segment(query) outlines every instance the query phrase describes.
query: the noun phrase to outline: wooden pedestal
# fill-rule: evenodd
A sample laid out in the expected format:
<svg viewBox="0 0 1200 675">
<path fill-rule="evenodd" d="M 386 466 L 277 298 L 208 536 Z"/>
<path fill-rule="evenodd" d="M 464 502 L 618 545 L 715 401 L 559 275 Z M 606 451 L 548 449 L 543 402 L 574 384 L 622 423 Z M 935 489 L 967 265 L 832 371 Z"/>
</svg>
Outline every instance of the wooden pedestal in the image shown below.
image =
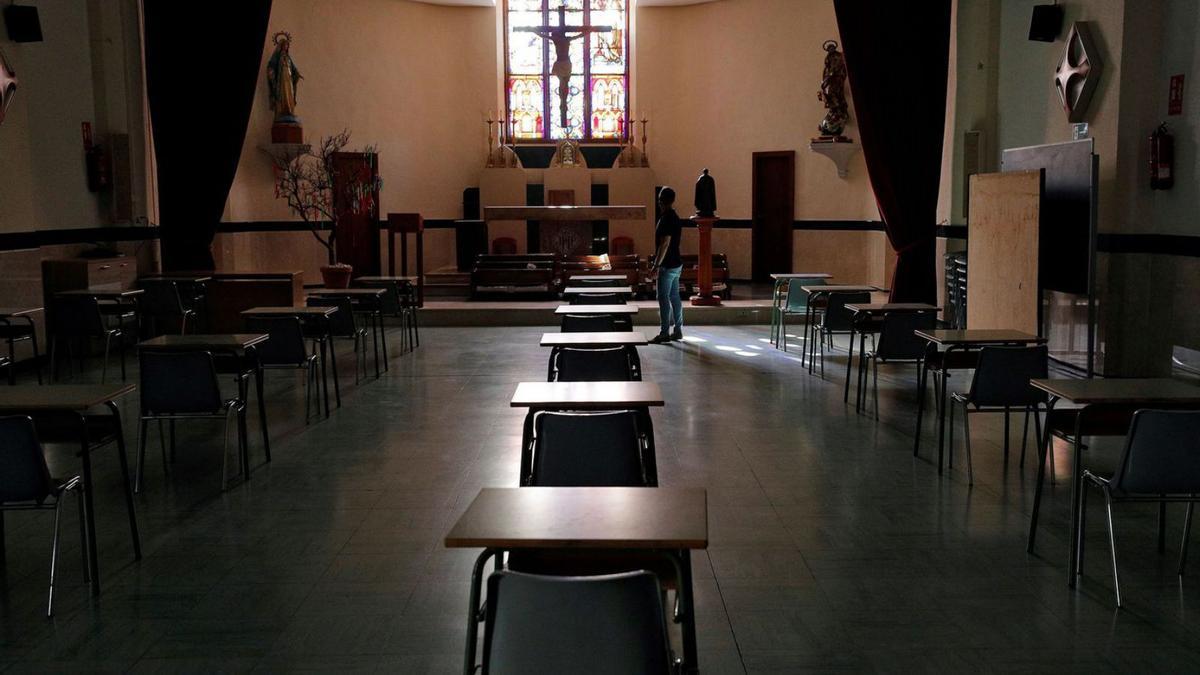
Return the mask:
<svg viewBox="0 0 1200 675">
<path fill-rule="evenodd" d="M 719 296 L 713 294 L 712 245 L 712 231 L 714 224 L 720 219 L 717 217 L 692 216 L 691 220 L 697 225 L 699 236 L 698 259 L 698 272 L 697 279 L 699 287 L 699 294 L 690 297 L 690 304 L 694 306 L 720 306 L 722 302 Z"/>
</svg>

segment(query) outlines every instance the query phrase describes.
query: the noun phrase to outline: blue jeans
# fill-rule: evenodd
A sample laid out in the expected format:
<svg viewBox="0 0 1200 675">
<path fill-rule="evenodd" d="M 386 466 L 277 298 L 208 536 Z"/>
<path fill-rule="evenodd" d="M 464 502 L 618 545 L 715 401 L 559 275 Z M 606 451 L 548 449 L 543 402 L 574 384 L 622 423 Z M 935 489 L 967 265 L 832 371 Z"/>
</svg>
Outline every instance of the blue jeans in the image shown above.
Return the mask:
<svg viewBox="0 0 1200 675">
<path fill-rule="evenodd" d="M 682 332 L 683 320 L 682 302 L 680 295 L 680 278 L 682 270 L 682 266 L 671 268 L 659 268 L 657 282 L 657 298 L 659 303 L 660 323 L 660 334 L 669 334 L 672 317 L 675 332 Z"/>
</svg>

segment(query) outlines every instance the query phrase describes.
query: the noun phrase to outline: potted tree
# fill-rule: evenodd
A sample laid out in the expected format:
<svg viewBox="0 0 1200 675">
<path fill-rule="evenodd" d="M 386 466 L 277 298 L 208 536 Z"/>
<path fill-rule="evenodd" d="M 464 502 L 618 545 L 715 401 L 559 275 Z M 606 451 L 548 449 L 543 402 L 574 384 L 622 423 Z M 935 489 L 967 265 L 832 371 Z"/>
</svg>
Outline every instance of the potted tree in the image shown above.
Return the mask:
<svg viewBox="0 0 1200 675">
<path fill-rule="evenodd" d="M 277 155 L 274 163 L 276 178 L 275 197 L 286 200 L 290 209 L 307 223 L 314 237 L 326 249 L 328 264 L 321 268 L 324 284 L 330 288 L 348 288 L 353 269 L 350 265 L 338 262 L 336 248 L 338 211 L 356 213 L 371 212 L 375 207 L 375 196 L 382 185 L 382 178 L 365 179 L 358 176 L 338 176 L 334 161 L 334 155 L 341 152 L 350 142 L 350 131 L 344 130 L 337 134 L 322 138 L 316 146 L 301 145 Z M 369 157 L 375 157 L 375 146 L 368 146 L 358 151 Z"/>
</svg>

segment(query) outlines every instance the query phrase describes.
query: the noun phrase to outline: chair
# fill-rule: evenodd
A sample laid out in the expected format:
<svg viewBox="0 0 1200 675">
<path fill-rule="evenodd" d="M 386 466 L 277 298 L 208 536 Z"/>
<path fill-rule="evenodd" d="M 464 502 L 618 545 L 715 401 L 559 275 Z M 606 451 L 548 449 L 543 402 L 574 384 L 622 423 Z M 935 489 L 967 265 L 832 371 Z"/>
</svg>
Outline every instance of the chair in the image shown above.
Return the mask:
<svg viewBox="0 0 1200 675">
<path fill-rule="evenodd" d="M 158 421 L 164 472 L 174 458 L 175 446 L 174 423 L 179 420 L 216 419 L 225 421 L 222 449 L 222 492 L 227 488 L 228 478 L 227 464 L 229 424 L 232 418 L 237 420 L 237 431 L 239 466 L 247 478 L 249 469 L 245 401 L 240 398 L 223 399 L 218 382 L 217 371 L 211 353 L 196 351 L 172 352 L 145 350 L 140 352 L 140 393 L 141 413 L 139 421 L 135 492 L 141 492 L 149 421 Z M 170 423 L 170 459 L 163 437 L 161 423 L 164 419 Z"/>
<path fill-rule="evenodd" d="M 566 333 L 593 332 L 612 332 L 620 330 L 632 330 L 632 325 L 624 326 L 619 329 L 614 316 L 609 314 L 591 315 L 578 315 L 566 314 L 562 316 L 561 332 Z"/>
<path fill-rule="evenodd" d="M 124 333 L 119 322 L 117 327 L 110 327 L 101 311 L 99 302 L 95 297 L 83 295 L 59 296 L 53 303 L 52 322 L 53 328 L 50 338 L 51 380 L 57 379 L 57 351 L 60 343 L 66 340 L 79 339 L 81 352 L 86 350 L 88 339 L 94 337 L 104 338 L 105 343 L 101 379 L 101 383 L 106 380 L 109 355 L 113 341 L 116 340 L 119 352 L 122 380 L 126 379 Z M 66 348 L 70 349 L 69 341 Z"/>
<path fill-rule="evenodd" d="M 180 327 L 180 334 L 186 334 L 189 320 L 194 322 L 196 314 L 194 310 L 187 308 L 184 303 L 176 282 L 169 280 L 149 279 L 142 281 L 143 294 L 139 297 L 138 307 L 144 318 L 150 319 L 153 323 L 153 334 L 159 334 L 159 321 L 163 319 L 178 320 Z"/>
<path fill-rule="evenodd" d="M 515 673 L 587 673 L 597 675 L 639 673 L 672 673 L 672 659 L 658 581 L 652 573 L 644 571 L 592 577 L 555 577 L 500 571 L 488 577 L 482 671 L 496 675 Z"/>
<path fill-rule="evenodd" d="M 788 316 L 797 315 L 806 316 L 808 311 L 808 293 L 801 290 L 802 286 L 826 285 L 825 278 L 796 278 L 789 279 L 786 285 L 786 298 L 777 298 L 772 310 L 772 337 L 777 348 L 782 344 L 783 351 L 787 351 L 786 321 Z"/>
<path fill-rule="evenodd" d="M 953 392 L 949 413 L 948 465 L 952 466 L 955 404 L 961 405 L 963 412 L 965 446 L 968 464 L 969 483 L 973 484 L 973 475 L 969 423 L 969 415 L 973 413 L 994 413 L 1001 412 L 1005 414 L 1005 435 L 1004 452 L 1008 454 L 1008 417 L 1012 408 L 1024 409 L 1026 414 L 1026 433 L 1028 429 L 1028 414 L 1034 412 L 1036 438 L 1041 439 L 1039 406 L 1049 408 L 1046 392 L 1030 386 L 1030 379 L 1046 379 L 1048 367 L 1048 348 L 1044 345 L 1030 347 L 984 347 L 980 352 L 969 392 Z M 1021 462 L 1023 466 L 1026 445 L 1023 437 Z"/>
<path fill-rule="evenodd" d="M 336 339 L 352 340 L 356 362 L 355 383 L 357 384 L 367 377 L 367 331 L 365 327 L 359 326 L 355 315 L 352 299 L 344 297 L 339 298 L 309 297 L 306 302 L 308 307 L 334 307 L 338 309 L 329 318 L 329 326 L 332 337 Z M 315 340 L 324 340 L 324 335 L 314 336 Z"/>
<path fill-rule="evenodd" d="M 382 313 L 398 318 L 401 322 L 401 349 L 403 353 L 406 339 L 410 350 L 419 345 L 419 331 L 417 323 L 417 308 L 416 290 L 413 284 L 394 281 L 383 281 L 367 282 L 357 281 L 361 286 L 369 288 L 385 288 L 385 293 L 380 299 Z"/>
<path fill-rule="evenodd" d="M 625 295 L 620 293 L 581 293 L 574 296 L 570 302 L 571 305 L 626 305 Z"/>
<path fill-rule="evenodd" d="M 854 314 L 844 307 L 848 304 L 865 304 L 872 300 L 869 292 L 862 293 L 830 293 L 825 307 L 817 327 L 818 335 L 818 341 L 814 347 L 819 347 L 820 369 L 824 376 L 825 346 L 827 340 L 831 348 L 833 335 L 852 333 Z"/>
<path fill-rule="evenodd" d="M 549 381 L 568 382 L 623 381 L 638 381 L 640 377 L 625 346 L 608 348 L 580 348 L 564 347 L 554 350 L 551 355 L 550 376 Z"/>
<path fill-rule="evenodd" d="M 316 406 L 318 416 L 320 412 L 319 392 L 320 388 L 319 369 L 320 361 L 317 354 L 310 354 L 307 349 L 301 321 L 299 317 L 286 317 L 250 317 L 246 319 L 247 330 L 254 333 L 266 333 L 270 337 L 267 341 L 258 346 L 258 357 L 263 369 L 290 369 L 306 371 L 305 398 L 305 421 L 307 425 L 311 418 L 312 405 Z M 328 409 L 328 384 L 326 383 L 324 393 Z"/>
<path fill-rule="evenodd" d="M 1106 478 L 1085 469 L 1083 473 L 1084 484 L 1078 517 L 1077 566 L 1074 573 L 1081 576 L 1083 563 L 1088 486 L 1099 488 L 1104 494 L 1116 605 L 1119 609 L 1122 604 L 1116 555 L 1112 507 L 1116 502 L 1157 502 L 1165 507 L 1165 502 L 1187 502 L 1177 574 L 1182 576 L 1185 568 L 1192 516 L 1195 502 L 1200 501 L 1200 411 L 1141 410 L 1134 413 L 1121 461 L 1111 477 Z"/>
<path fill-rule="evenodd" d="M 517 243 L 515 239 L 511 237 L 499 237 L 493 240 L 492 251 L 493 255 L 515 255 L 517 252 Z"/>
<path fill-rule="evenodd" d="M 24 510 L 54 510 L 50 566 L 50 575 L 47 605 L 47 617 L 53 616 L 53 603 L 58 557 L 61 508 L 64 495 L 72 491 L 77 497 L 81 533 L 84 576 L 85 581 L 90 581 L 86 525 L 84 514 L 83 483 L 78 475 L 56 479 L 51 476 L 32 419 L 25 416 L 0 417 L 0 462 L 5 468 L 0 474 L 0 565 L 4 557 L 3 516 L 5 511 Z"/>
<path fill-rule="evenodd" d="M 653 440 L 639 422 L 639 415 L 635 410 L 595 412 L 540 412 L 535 415 L 534 432 L 526 461 L 521 463 L 528 467 L 520 479 L 522 485 L 549 487 L 657 487 L 656 462 Z"/>
<path fill-rule="evenodd" d="M 635 255 L 635 242 L 631 237 L 625 236 L 616 236 L 611 239 L 610 246 L 610 253 L 612 256 Z"/>
<path fill-rule="evenodd" d="M 33 359 L 39 384 L 42 384 L 42 371 L 41 356 L 39 352 L 36 328 L 31 316 L 13 316 L 0 320 L 0 338 L 6 342 L 8 347 L 7 363 L 9 374 L 9 384 L 15 384 L 15 367 L 16 361 L 15 344 L 19 342 L 30 341 L 33 354 Z"/>
<path fill-rule="evenodd" d="M 936 324 L 936 314 L 932 311 L 924 312 L 888 312 L 884 315 L 877 344 L 874 349 L 860 356 L 858 399 L 862 401 L 866 397 L 863 388 L 866 377 L 863 358 L 871 363 L 874 416 L 879 417 L 878 392 L 878 368 L 880 363 L 911 363 L 916 365 L 919 373 L 925 355 L 927 342 L 915 335 L 914 331 L 933 329 Z M 918 380 L 917 396 L 921 394 Z"/>
</svg>

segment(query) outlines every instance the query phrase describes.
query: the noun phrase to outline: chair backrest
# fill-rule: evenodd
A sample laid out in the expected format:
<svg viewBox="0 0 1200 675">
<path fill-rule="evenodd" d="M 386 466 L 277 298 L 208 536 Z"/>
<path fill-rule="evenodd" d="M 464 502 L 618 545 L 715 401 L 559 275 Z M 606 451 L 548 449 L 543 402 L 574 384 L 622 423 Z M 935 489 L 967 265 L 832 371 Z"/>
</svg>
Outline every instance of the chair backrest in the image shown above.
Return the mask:
<svg viewBox="0 0 1200 675">
<path fill-rule="evenodd" d="M 787 298 L 786 309 L 790 312 L 802 312 L 806 310 L 808 306 L 808 293 L 802 290 L 803 286 L 827 285 L 825 278 L 796 278 L 788 280 L 787 289 Z"/>
<path fill-rule="evenodd" d="M 208 414 L 218 412 L 223 405 L 217 374 L 212 355 L 208 352 L 196 351 L 171 352 L 150 350 L 141 350 L 139 357 L 140 396 L 142 414 Z"/>
<path fill-rule="evenodd" d="M 659 582 L 655 574 L 645 571 L 590 577 L 541 576 L 505 571 L 493 573 L 488 580 L 482 671 L 493 675 L 584 672 L 600 675 L 671 673 L 669 645 Z"/>
<path fill-rule="evenodd" d="M 984 347 L 980 352 L 969 395 L 970 402 L 979 407 L 998 406 L 1028 406 L 1047 402 L 1046 393 L 1030 385 L 1030 379 L 1046 379 L 1048 370 L 1048 348 L 1044 345 L 1028 347 Z"/>
<path fill-rule="evenodd" d="M 0 504 L 19 502 L 42 502 L 51 494 L 51 479 L 42 448 L 37 436 L 32 419 L 27 416 L 0 416 L 0 465 L 3 469 L 0 473 Z"/>
<path fill-rule="evenodd" d="M 642 434 L 638 424 L 638 414 L 633 411 L 608 411 L 599 413 L 543 412 L 536 415 L 535 422 L 532 474 L 529 478 L 531 486 L 554 487 L 652 487 L 643 456 Z"/>
<path fill-rule="evenodd" d="M 163 316 L 179 316 L 183 314 L 184 308 L 178 286 L 175 281 L 158 279 L 142 280 L 141 285 L 144 292 L 138 297 L 138 307 L 140 311 L 148 315 Z"/>
<path fill-rule="evenodd" d="M 884 316 L 876 352 L 877 357 L 886 360 L 918 360 L 924 357 L 928 342 L 916 336 L 914 331 L 934 329 L 936 322 L 936 314 L 932 311 L 925 312 L 887 312 Z"/>
<path fill-rule="evenodd" d="M 1117 491 L 1132 494 L 1152 495 L 1167 494 L 1173 495 L 1200 494 L 1200 411 L 1140 410 L 1134 414 L 1122 459 L 1112 479 L 1112 484 Z"/>
<path fill-rule="evenodd" d="M 53 308 L 53 322 L 55 334 L 62 336 L 82 336 L 103 335 L 107 330 L 105 322 L 101 313 L 98 300 L 91 296 L 60 296 L 54 299 Z"/>
<path fill-rule="evenodd" d="M 821 324 L 826 331 L 843 332 L 849 332 L 853 316 L 845 307 L 846 304 L 865 304 L 872 300 L 869 292 L 861 293 L 830 293 Z"/>
<path fill-rule="evenodd" d="M 571 305 L 626 305 L 625 295 L 620 293 L 585 293 L 575 295 L 570 302 Z"/>
<path fill-rule="evenodd" d="M 568 314 L 562 316 L 562 323 L 561 332 L 566 333 L 591 332 L 612 332 L 616 331 L 614 316 L 609 314 L 591 315 L 576 315 Z"/>
<path fill-rule="evenodd" d="M 371 288 L 378 288 L 384 290 L 384 294 L 379 297 L 380 309 L 384 314 L 393 315 L 399 315 L 402 311 L 404 299 L 399 283 L 395 282 L 386 281 L 382 282 L 357 282 L 360 287 Z"/>
<path fill-rule="evenodd" d="M 563 382 L 628 381 L 635 379 L 627 350 L 623 347 L 592 349 L 563 347 L 556 351 L 556 381 Z"/>
<path fill-rule="evenodd" d="M 336 337 L 353 338 L 357 333 L 357 324 L 352 300 L 347 297 L 309 297 L 305 300 L 308 307 L 334 307 L 338 309 L 329 317 L 331 333 Z"/>
<path fill-rule="evenodd" d="M 269 339 L 258 346 L 258 356 L 263 365 L 272 366 L 300 366 L 306 364 L 309 357 L 300 318 L 292 316 L 282 317 L 249 317 L 246 321 L 247 329 L 254 333 L 268 333 Z"/>
</svg>

